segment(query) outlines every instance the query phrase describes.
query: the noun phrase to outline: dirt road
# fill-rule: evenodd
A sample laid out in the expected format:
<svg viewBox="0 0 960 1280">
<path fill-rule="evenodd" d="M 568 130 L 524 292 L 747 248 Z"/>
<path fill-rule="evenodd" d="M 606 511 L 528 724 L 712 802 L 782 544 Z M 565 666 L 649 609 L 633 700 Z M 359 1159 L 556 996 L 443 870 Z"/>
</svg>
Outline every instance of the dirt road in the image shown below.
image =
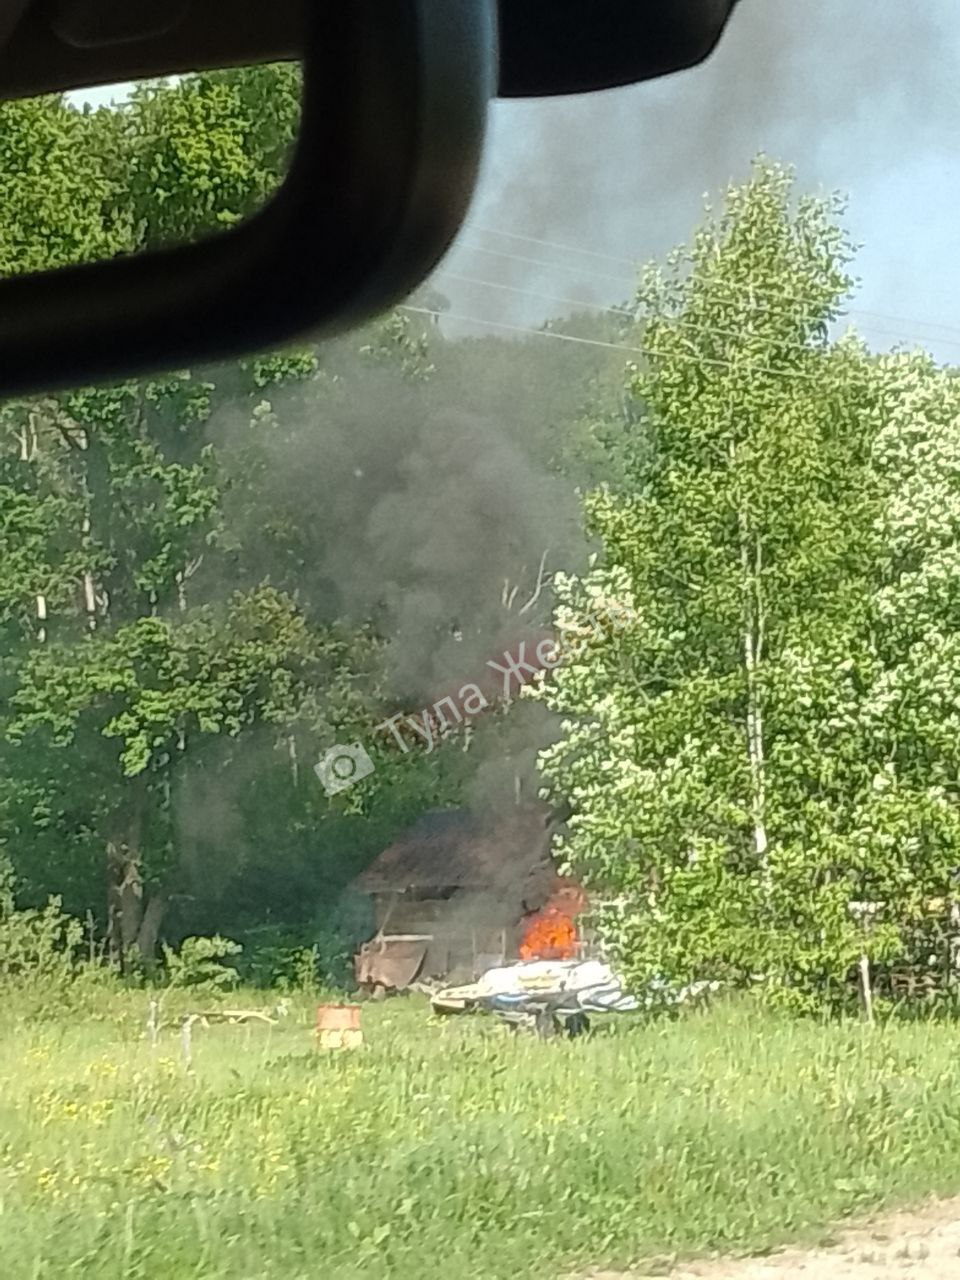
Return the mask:
<svg viewBox="0 0 960 1280">
<path fill-rule="evenodd" d="M 655 1273 L 673 1280 L 784 1280 L 795 1274 L 807 1280 L 960 1280 L 960 1198 L 937 1202 L 921 1209 L 888 1215 L 866 1225 L 839 1233 L 836 1246 L 811 1250 L 789 1249 L 764 1257 L 712 1260 L 671 1269 L 661 1268 Z M 598 1272 L 589 1280 L 643 1280 L 653 1272 L 638 1271 L 629 1273 Z"/>
</svg>

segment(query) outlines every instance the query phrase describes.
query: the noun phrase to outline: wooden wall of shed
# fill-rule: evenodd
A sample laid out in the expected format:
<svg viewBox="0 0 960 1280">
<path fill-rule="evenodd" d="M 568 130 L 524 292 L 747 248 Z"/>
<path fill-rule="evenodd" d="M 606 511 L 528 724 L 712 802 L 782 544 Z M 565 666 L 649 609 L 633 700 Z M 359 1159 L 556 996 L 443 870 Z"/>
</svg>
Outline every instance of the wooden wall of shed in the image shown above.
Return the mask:
<svg viewBox="0 0 960 1280">
<path fill-rule="evenodd" d="M 449 912 L 449 903 L 442 899 L 419 900 L 404 894 L 383 893 L 374 896 L 374 912 L 376 928 L 389 933 L 431 933 L 438 919 L 442 919 L 445 910 Z"/>
<path fill-rule="evenodd" d="M 380 894 L 374 896 L 376 927 L 387 935 L 403 934 L 432 935 L 423 969 L 423 976 L 471 979 L 495 964 L 517 958 L 519 938 L 517 924 L 522 912 L 521 903 L 505 903 L 481 892 L 461 891 L 446 899 L 420 899 L 408 895 Z"/>
</svg>

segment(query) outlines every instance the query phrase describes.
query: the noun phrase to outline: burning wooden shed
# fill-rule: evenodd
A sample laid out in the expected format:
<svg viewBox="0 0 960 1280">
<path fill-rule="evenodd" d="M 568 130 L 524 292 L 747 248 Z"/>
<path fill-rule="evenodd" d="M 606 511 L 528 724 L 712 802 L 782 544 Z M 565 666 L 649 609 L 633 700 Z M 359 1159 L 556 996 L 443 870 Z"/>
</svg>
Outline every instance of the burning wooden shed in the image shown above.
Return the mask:
<svg viewBox="0 0 960 1280">
<path fill-rule="evenodd" d="M 492 966 L 542 953 L 545 958 L 565 958 L 579 955 L 580 937 L 575 921 L 586 901 L 578 887 L 559 877 L 550 854 L 551 820 L 542 808 L 518 808 L 498 818 L 483 818 L 464 810 L 429 811 L 374 861 L 352 886 L 373 898 L 376 933 L 356 956 L 356 978 L 363 987 L 400 990 L 418 978 L 473 979 Z"/>
</svg>

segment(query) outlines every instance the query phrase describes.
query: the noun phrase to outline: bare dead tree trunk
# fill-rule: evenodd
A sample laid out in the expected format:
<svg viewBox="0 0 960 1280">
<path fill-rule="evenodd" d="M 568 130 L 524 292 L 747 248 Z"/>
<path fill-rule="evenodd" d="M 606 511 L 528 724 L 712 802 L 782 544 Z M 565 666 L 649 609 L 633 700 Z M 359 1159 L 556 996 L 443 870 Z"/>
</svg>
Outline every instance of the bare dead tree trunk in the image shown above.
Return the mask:
<svg viewBox="0 0 960 1280">
<path fill-rule="evenodd" d="M 144 785 L 138 784 L 125 820 L 121 819 L 117 830 L 107 839 L 108 897 L 108 935 L 111 958 L 122 970 L 127 964 L 129 953 L 136 945 L 143 921 L 142 842 L 143 817 L 147 797 Z"/>
<path fill-rule="evenodd" d="M 182 571 L 178 572 L 175 576 L 178 609 L 182 612 L 186 611 L 188 606 L 187 593 L 187 584 L 200 567 L 203 561 L 203 554 L 188 563 Z"/>
<path fill-rule="evenodd" d="M 139 851 L 131 848 L 125 840 L 108 841 L 107 852 L 109 874 L 108 897 L 108 928 L 111 958 L 122 970 L 126 967 L 129 952 L 136 942 L 142 921 L 143 909 L 143 890 Z"/>
<path fill-rule="evenodd" d="M 528 599 L 517 611 L 519 617 L 527 614 L 537 603 L 549 579 L 550 575 L 546 573 L 546 564 L 549 553 L 549 547 L 543 551 L 540 559 L 532 592 Z M 500 604 L 507 612 L 512 612 L 521 588 L 519 583 L 511 585 L 510 580 L 505 578 L 501 592 Z M 526 571 L 526 565 L 521 571 L 521 578 Z"/>
<path fill-rule="evenodd" d="M 152 894 L 143 913 L 135 944 L 143 961 L 149 968 L 155 963 L 160 932 L 168 901 L 167 896 L 163 891 L 157 890 Z"/>
<path fill-rule="evenodd" d="M 88 569 L 84 572 L 82 583 L 84 607 L 88 629 L 92 631 L 96 629 L 98 622 L 97 612 L 98 602 L 96 585 L 92 571 Z M 81 522 L 81 543 L 86 549 L 90 550 L 92 523 L 90 511 L 88 509 Z M 87 447 L 87 438 L 84 432 L 78 437 L 65 435 L 71 446 L 84 451 Z"/>
<path fill-rule="evenodd" d="M 547 579 L 545 572 L 547 558 L 549 554 L 549 547 L 543 551 L 539 564 L 533 592 L 524 605 L 520 608 L 519 613 L 523 615 L 529 612 L 539 600 Z"/>
<path fill-rule="evenodd" d="M 35 460 L 39 451 L 39 432 L 37 422 L 37 411 L 33 410 L 28 415 L 27 423 L 20 434 L 20 462 L 31 462 Z"/>
<path fill-rule="evenodd" d="M 97 606 L 93 575 L 88 571 L 84 573 L 83 582 L 84 605 L 87 616 L 87 624 L 90 630 L 95 630 L 97 623 L 96 612 Z"/>
<path fill-rule="evenodd" d="M 36 410 L 28 413 L 27 422 L 17 434 L 19 446 L 19 462 L 30 464 L 36 460 L 39 450 L 39 438 L 36 420 Z M 36 614 L 38 623 L 37 642 L 43 644 L 47 638 L 47 601 L 44 593 L 37 593 L 36 598 Z"/>
</svg>

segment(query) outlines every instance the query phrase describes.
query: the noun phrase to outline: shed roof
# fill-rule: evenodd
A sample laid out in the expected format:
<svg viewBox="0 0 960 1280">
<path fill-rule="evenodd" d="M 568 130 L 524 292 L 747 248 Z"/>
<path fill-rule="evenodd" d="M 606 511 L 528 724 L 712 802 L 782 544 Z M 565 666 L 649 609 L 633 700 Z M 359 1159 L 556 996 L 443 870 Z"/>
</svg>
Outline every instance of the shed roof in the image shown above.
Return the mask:
<svg viewBox="0 0 960 1280">
<path fill-rule="evenodd" d="M 485 889 L 523 879 L 548 859 L 548 835 L 543 812 L 521 809 L 504 818 L 483 820 L 465 810 L 433 810 L 421 816 L 409 830 L 387 848 L 355 881 L 355 887 L 366 893 L 399 892 L 410 890 Z"/>
</svg>

